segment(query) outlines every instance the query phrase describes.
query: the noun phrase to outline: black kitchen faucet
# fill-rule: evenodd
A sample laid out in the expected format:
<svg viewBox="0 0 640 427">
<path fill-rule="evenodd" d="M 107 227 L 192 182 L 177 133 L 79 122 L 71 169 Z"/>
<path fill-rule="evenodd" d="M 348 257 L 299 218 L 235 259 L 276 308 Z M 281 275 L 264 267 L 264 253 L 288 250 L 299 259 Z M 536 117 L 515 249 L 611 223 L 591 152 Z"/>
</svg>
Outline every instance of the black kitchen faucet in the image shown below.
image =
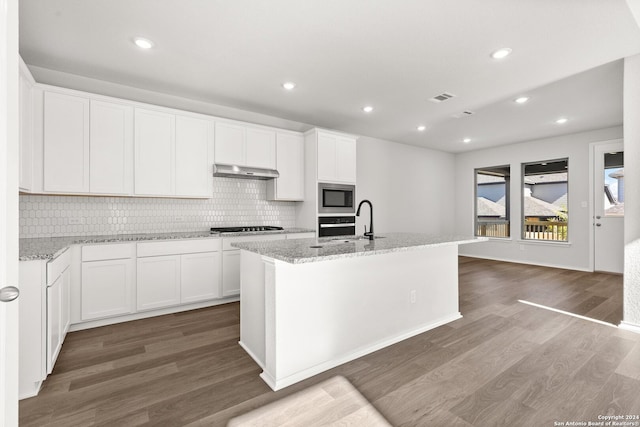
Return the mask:
<svg viewBox="0 0 640 427">
<path fill-rule="evenodd" d="M 360 212 L 361 206 L 365 203 L 367 203 L 370 207 L 370 219 L 369 232 L 366 231 L 366 225 L 365 228 L 364 236 L 368 236 L 369 240 L 374 240 L 373 219 L 373 209 L 372 204 L 369 200 L 365 199 L 359 203 L 356 214 L 356 216 L 360 216 Z"/>
</svg>

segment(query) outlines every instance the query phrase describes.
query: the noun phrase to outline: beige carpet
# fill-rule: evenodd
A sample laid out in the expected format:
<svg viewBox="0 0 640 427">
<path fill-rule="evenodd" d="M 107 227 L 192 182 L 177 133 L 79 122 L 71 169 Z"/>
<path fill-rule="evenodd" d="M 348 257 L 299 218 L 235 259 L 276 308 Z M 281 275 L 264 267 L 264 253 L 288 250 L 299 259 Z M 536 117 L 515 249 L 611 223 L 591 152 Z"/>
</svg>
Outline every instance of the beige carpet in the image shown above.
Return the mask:
<svg viewBox="0 0 640 427">
<path fill-rule="evenodd" d="M 230 420 L 228 426 L 237 427 L 302 426 L 309 427 L 316 426 L 346 426 L 387 427 L 391 426 L 361 394 L 343 377 L 337 376 L 314 386 Z"/>
</svg>

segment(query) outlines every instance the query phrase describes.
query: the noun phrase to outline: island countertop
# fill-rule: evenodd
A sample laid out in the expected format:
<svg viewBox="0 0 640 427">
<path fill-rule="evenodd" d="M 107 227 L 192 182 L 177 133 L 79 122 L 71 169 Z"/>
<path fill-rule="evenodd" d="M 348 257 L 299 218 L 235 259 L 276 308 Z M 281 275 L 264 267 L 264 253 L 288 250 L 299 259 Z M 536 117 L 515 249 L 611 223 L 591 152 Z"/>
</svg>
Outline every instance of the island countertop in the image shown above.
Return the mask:
<svg viewBox="0 0 640 427">
<path fill-rule="evenodd" d="M 372 241 L 360 236 L 349 236 L 342 238 L 301 239 L 277 241 L 247 242 L 233 243 L 232 246 L 278 260 L 293 264 L 297 264 L 373 255 L 396 252 L 415 250 L 427 247 L 432 247 L 448 245 L 456 245 L 479 242 L 488 240 L 487 238 L 470 236 L 452 236 L 432 235 L 417 233 L 386 233 L 378 236 Z"/>
</svg>

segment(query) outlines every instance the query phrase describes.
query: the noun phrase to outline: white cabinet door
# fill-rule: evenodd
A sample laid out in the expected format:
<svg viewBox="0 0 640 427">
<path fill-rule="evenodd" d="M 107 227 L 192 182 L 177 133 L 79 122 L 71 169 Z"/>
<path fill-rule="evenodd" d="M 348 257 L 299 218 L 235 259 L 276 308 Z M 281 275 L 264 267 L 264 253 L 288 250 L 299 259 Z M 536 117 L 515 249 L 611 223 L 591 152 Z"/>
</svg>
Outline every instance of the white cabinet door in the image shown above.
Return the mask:
<svg viewBox="0 0 640 427">
<path fill-rule="evenodd" d="M 89 193 L 89 99 L 49 92 L 45 92 L 44 97 L 44 190 L 48 192 L 75 193 Z"/>
<path fill-rule="evenodd" d="M 175 195 L 175 133 L 175 115 L 135 108 L 135 115 L 135 195 Z"/>
<path fill-rule="evenodd" d="M 245 152 L 245 160 L 244 165 L 252 167 L 276 169 L 276 132 L 264 129 L 248 128 L 246 129 Z"/>
<path fill-rule="evenodd" d="M 19 118 L 20 122 L 19 135 L 19 157 L 20 161 L 19 180 L 19 186 L 21 190 L 30 191 L 32 187 L 33 175 L 33 120 L 34 116 L 33 111 L 34 104 L 32 87 L 30 82 L 21 72 L 19 76 L 19 91 L 20 113 Z"/>
<path fill-rule="evenodd" d="M 212 138 L 209 121 L 193 118 L 177 116 L 176 121 L 175 151 L 176 179 L 175 185 L 176 195 L 196 197 L 212 197 L 212 184 L 211 165 L 209 153 L 210 142 Z"/>
<path fill-rule="evenodd" d="M 71 318 L 71 308 L 70 304 L 71 288 L 71 268 L 69 267 L 64 271 L 62 275 L 61 304 L 61 310 L 60 314 L 61 320 L 60 322 L 61 326 L 61 342 L 63 342 L 68 331 L 70 326 Z"/>
<path fill-rule="evenodd" d="M 81 305 L 81 320 L 88 320 L 126 314 L 135 312 L 134 302 L 135 288 L 135 259 L 117 259 L 111 260 L 84 262 L 82 264 Z"/>
<path fill-rule="evenodd" d="M 234 165 L 240 165 L 244 164 L 245 154 L 245 129 L 243 126 L 221 122 L 215 122 L 215 152 L 214 159 L 215 163 Z"/>
<path fill-rule="evenodd" d="M 350 138 L 338 137 L 336 143 L 337 151 L 336 149 L 337 161 L 337 181 L 348 183 L 356 183 L 356 139 Z"/>
<path fill-rule="evenodd" d="M 56 360 L 59 354 L 62 344 L 62 328 L 61 319 L 62 297 L 62 283 L 64 279 L 61 274 L 47 289 L 47 374 L 51 373 Z"/>
<path fill-rule="evenodd" d="M 279 200 L 300 201 L 304 200 L 304 139 L 302 135 L 289 134 L 285 133 L 277 133 L 276 158 L 276 167 L 280 175 L 277 179 L 267 181 L 267 192 L 269 200 Z"/>
<path fill-rule="evenodd" d="M 240 250 L 232 250 L 228 251 L 224 251 L 222 257 L 222 270 L 223 274 L 222 283 L 222 296 L 224 297 L 234 295 L 238 295 L 240 292 Z"/>
<path fill-rule="evenodd" d="M 210 252 L 206 253 L 189 254 L 181 256 L 181 303 L 188 303 L 217 298 L 220 296 L 220 252 Z"/>
<path fill-rule="evenodd" d="M 351 137 L 346 137 L 320 132 L 318 132 L 317 149 L 317 153 L 318 181 L 323 181 L 356 184 L 356 139 Z"/>
<path fill-rule="evenodd" d="M 90 193 L 127 195 L 133 193 L 133 107 L 125 105 L 92 100 L 90 104 Z"/>
<path fill-rule="evenodd" d="M 141 258 L 137 258 L 137 308 L 139 311 L 165 307 L 180 304 L 180 282 L 181 276 L 180 267 L 181 259 L 179 255 L 164 256 Z"/>
<path fill-rule="evenodd" d="M 318 133 L 317 148 L 317 177 L 318 181 L 335 181 L 337 178 L 337 137 L 333 135 Z"/>
</svg>

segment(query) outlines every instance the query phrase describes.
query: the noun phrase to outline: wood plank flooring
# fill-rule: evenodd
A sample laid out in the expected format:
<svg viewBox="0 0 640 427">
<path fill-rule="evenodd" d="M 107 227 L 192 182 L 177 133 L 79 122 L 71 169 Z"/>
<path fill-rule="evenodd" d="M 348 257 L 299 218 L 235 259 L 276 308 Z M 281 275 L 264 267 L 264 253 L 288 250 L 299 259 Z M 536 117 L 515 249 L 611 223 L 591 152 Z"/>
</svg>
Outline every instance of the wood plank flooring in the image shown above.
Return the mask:
<svg viewBox="0 0 640 427">
<path fill-rule="evenodd" d="M 67 337 L 54 371 L 46 381 L 39 396 L 20 402 L 20 426 L 223 426 L 233 418 L 341 375 L 393 426 L 553 426 L 555 421 L 598 421 L 598 415 L 640 415 L 640 335 L 516 302 L 521 299 L 618 324 L 622 313 L 622 277 L 613 275 L 581 272 L 460 257 L 460 305 L 463 318 L 351 362 L 275 393 L 258 377 L 260 369 L 239 346 L 239 307 L 237 303 L 71 333 Z"/>
</svg>

